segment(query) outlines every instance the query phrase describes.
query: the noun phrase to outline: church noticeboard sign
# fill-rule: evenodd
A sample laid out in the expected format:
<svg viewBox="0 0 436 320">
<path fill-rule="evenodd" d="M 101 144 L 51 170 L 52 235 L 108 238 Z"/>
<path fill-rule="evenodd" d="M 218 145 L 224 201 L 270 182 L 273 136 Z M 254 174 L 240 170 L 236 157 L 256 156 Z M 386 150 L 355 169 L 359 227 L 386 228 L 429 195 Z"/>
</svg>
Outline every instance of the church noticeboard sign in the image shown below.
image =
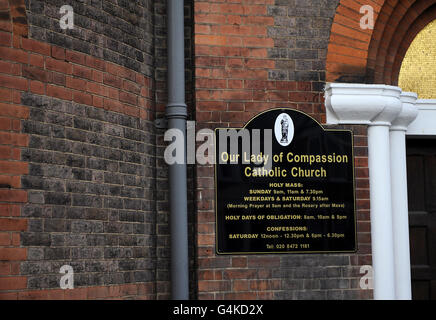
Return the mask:
<svg viewBox="0 0 436 320">
<path fill-rule="evenodd" d="M 215 133 L 216 153 L 215 177 L 216 189 L 216 249 L 218 254 L 307 253 L 352 252 L 356 251 L 356 231 L 354 177 L 353 136 L 351 131 L 323 129 L 313 118 L 301 112 L 291 109 L 275 109 L 260 114 L 247 123 L 244 128 L 232 129 L 227 128 L 217 129 Z"/>
</svg>

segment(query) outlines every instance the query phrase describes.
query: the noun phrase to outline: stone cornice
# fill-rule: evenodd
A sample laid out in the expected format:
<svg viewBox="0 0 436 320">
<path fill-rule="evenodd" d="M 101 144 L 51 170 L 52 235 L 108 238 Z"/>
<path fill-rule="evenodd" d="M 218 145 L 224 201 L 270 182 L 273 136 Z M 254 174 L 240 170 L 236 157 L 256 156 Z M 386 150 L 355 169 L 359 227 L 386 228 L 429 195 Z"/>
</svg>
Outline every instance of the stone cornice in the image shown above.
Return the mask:
<svg viewBox="0 0 436 320">
<path fill-rule="evenodd" d="M 327 114 L 327 124 L 356 124 L 379 125 L 390 126 L 400 113 L 402 109 L 402 104 L 400 97 L 402 91 L 399 87 L 384 85 L 354 84 L 335 83 L 327 83 L 325 90 L 325 102 Z"/>
<path fill-rule="evenodd" d="M 418 115 L 418 109 L 416 105 L 417 100 L 418 96 L 416 93 L 410 92 L 403 92 L 400 97 L 400 99 L 402 102 L 402 111 L 392 123 L 391 130 L 398 130 L 407 131 L 408 126 L 415 120 Z"/>
</svg>

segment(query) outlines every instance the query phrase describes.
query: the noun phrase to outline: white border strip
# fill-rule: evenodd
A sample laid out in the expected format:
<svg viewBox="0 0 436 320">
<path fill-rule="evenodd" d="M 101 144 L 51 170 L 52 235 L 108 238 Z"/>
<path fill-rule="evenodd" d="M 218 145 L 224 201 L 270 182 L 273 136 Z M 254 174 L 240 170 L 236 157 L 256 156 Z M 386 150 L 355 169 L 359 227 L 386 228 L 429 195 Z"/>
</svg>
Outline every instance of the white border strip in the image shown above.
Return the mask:
<svg viewBox="0 0 436 320">
<path fill-rule="evenodd" d="M 419 112 L 416 120 L 411 123 L 408 128 L 407 135 L 412 136 L 436 136 L 436 99 L 418 99 L 416 105 L 418 108 Z"/>
</svg>

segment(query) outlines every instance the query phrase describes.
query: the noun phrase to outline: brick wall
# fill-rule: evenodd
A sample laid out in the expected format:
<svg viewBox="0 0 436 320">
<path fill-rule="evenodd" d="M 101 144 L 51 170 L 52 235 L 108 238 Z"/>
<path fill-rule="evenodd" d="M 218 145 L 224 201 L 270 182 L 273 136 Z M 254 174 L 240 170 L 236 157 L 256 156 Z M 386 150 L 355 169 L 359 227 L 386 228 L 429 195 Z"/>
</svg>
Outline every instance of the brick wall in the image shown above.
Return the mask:
<svg viewBox="0 0 436 320">
<path fill-rule="evenodd" d="M 164 149 L 163 130 L 155 129 L 153 121 L 164 116 L 166 101 L 166 1 L 139 0 L 135 1 L 85 1 L 19 0 L 1 0 L 0 5 L 0 89 L 2 107 L 0 111 L 0 218 L 0 297 L 13 299 L 128 298 L 164 299 L 169 297 L 169 272 L 168 193 L 167 168 L 162 158 Z M 192 1 L 185 1 L 187 103 L 192 113 Z M 59 290 L 59 268 L 65 264 L 71 265 L 75 273 L 75 290 Z M 66 3 L 74 8 L 74 30 L 62 30 L 59 26 L 59 7 Z M 193 245 L 193 168 L 189 168 L 190 244 Z M 191 292 L 195 294 L 195 274 L 191 258 Z M 190 253 L 196 253 L 191 245 Z"/>
<path fill-rule="evenodd" d="M 168 193 L 167 168 L 162 158 L 164 148 L 163 131 L 154 127 L 153 120 L 163 117 L 166 101 L 166 1 L 66 0 L 75 10 L 75 30 L 59 29 L 59 2 L 52 0 L 0 0 L 0 298 L 140 298 L 161 299 L 169 297 L 170 279 L 169 272 Z M 433 1 L 409 1 L 406 8 L 395 1 L 372 0 L 378 20 L 374 30 L 362 31 L 358 29 L 360 2 L 352 0 L 231 0 L 185 1 L 186 98 L 191 119 L 197 120 L 197 129 L 242 125 L 261 111 L 277 107 L 291 107 L 305 112 L 324 124 L 323 88 L 325 81 L 395 80 L 396 69 L 413 37 L 434 15 Z M 359 290 L 360 265 L 371 264 L 366 127 L 352 126 L 355 137 L 358 250 L 357 254 L 215 256 L 214 179 L 212 166 L 188 167 L 190 236 L 191 298 L 310 299 L 372 298 L 372 291 Z M 64 264 L 71 264 L 75 270 L 76 290 L 59 290 L 59 268 Z M 398 46 L 394 30 L 391 25 L 405 37 Z"/>
<path fill-rule="evenodd" d="M 356 82 L 361 83 L 365 82 L 369 43 L 373 33 L 374 29 L 360 29 L 360 22 L 361 17 L 360 10 L 363 4 L 356 1 L 352 0 L 350 1 L 340 1 L 332 25 L 327 57 L 326 56 L 327 81 L 350 82 Z M 374 18 L 377 19 L 380 9 L 380 5 L 383 1 L 371 1 L 370 5 L 374 7 Z"/>
<path fill-rule="evenodd" d="M 132 12 L 131 1 L 119 2 L 120 7 L 114 9 L 120 16 L 98 15 L 98 9 L 108 9 L 109 1 L 92 1 L 88 7 L 80 1 L 70 1 L 77 14 L 74 19 L 78 28 L 70 32 L 59 29 L 58 1 L 1 1 L 0 46 L 2 60 L 0 74 L 1 105 L 0 112 L 1 173 L 0 206 L 0 297 L 13 299 L 126 298 L 157 298 L 156 272 L 167 267 L 156 263 L 156 136 L 153 121 L 155 117 L 154 86 L 154 66 L 151 57 L 153 35 L 151 25 L 153 12 L 149 2 L 143 1 L 139 11 Z M 70 264 L 75 272 L 75 290 L 59 290 L 60 266 Z"/>
<path fill-rule="evenodd" d="M 197 126 L 211 128 L 227 126 L 239 127 L 261 111 L 277 107 L 290 107 L 306 112 L 321 122 L 325 121 L 322 92 L 325 79 L 325 63 L 330 29 L 338 1 L 327 1 L 235 0 L 230 3 L 221 1 L 195 1 L 195 93 Z M 198 298 L 203 299 L 351 299 L 371 298 L 373 292 L 361 290 L 359 284 L 359 270 L 361 265 L 371 264 L 370 245 L 368 176 L 366 126 L 347 127 L 355 133 L 357 220 L 357 227 L 359 248 L 357 254 L 291 255 L 260 255 L 216 256 L 215 250 L 214 174 L 212 166 L 197 166 L 197 248 Z"/>
<path fill-rule="evenodd" d="M 51 44 L 81 52 L 106 61 L 112 62 L 152 77 L 154 72 L 153 65 L 153 21 L 153 1 L 149 0 L 118 0 L 94 0 L 90 1 L 70 0 L 61 1 L 53 0 L 25 0 L 29 25 L 29 36 L 34 39 Z M 74 10 L 74 29 L 65 31 L 59 28 L 59 20 L 62 16 L 59 12 L 61 5 L 71 5 Z"/>
<path fill-rule="evenodd" d="M 0 1 L 0 18 L 0 49 L 2 58 L 0 80 L 0 120 L 1 124 L 0 131 L 0 156 L 1 160 L 0 169 L 1 175 L 0 206 L 0 288 L 2 297 L 11 297 L 3 291 L 13 289 L 25 289 L 27 285 L 26 277 L 20 276 L 20 262 L 27 258 L 27 249 L 20 246 L 20 232 L 26 230 L 28 226 L 27 220 L 20 218 L 20 205 L 27 201 L 27 192 L 21 189 L 21 175 L 28 173 L 28 163 L 21 161 L 21 148 L 27 146 L 29 142 L 29 137 L 21 132 L 21 120 L 29 117 L 29 110 L 20 105 L 20 91 L 28 89 L 28 82 L 20 77 L 21 71 L 21 65 L 8 60 L 12 59 L 22 63 L 28 61 L 28 55 L 11 47 L 17 43 L 16 39 L 27 34 L 27 29 L 25 16 L 17 10 L 19 3 L 17 2 L 10 6 L 8 1 Z M 13 33 L 17 38 L 12 37 Z"/>
<path fill-rule="evenodd" d="M 325 80 L 325 58 L 326 58 L 332 20 L 339 2 L 338 0 L 322 1 L 314 1 L 295 0 L 291 1 L 275 1 L 273 5 L 268 6 L 267 11 L 270 15 L 274 17 L 274 25 L 267 28 L 268 35 L 274 40 L 274 47 L 268 50 L 268 56 L 274 59 L 275 63 L 275 69 L 271 70 L 269 74 L 269 79 L 274 80 L 311 81 L 315 90 L 322 90 Z"/>
<path fill-rule="evenodd" d="M 399 73 L 404 56 L 411 43 L 419 31 L 436 18 L 436 10 L 434 6 L 436 1 L 432 0 L 400 1 L 373 0 L 366 3 L 356 0 L 341 0 L 334 17 L 328 49 L 327 62 L 327 81 L 377 83 L 397 85 Z M 369 5 L 373 7 L 375 24 L 373 29 L 361 29 L 360 24 L 361 15 L 360 8 L 364 5 Z"/>
<path fill-rule="evenodd" d="M 436 31 L 436 21 L 433 20 L 421 31 L 413 41 L 407 52 L 403 61 L 399 78 L 399 86 L 405 91 L 417 93 L 420 99 L 431 99 L 436 98 L 434 91 L 434 87 L 436 86 L 436 57 L 429 52 L 436 52 L 436 43 L 432 43 L 433 35 Z"/>
</svg>

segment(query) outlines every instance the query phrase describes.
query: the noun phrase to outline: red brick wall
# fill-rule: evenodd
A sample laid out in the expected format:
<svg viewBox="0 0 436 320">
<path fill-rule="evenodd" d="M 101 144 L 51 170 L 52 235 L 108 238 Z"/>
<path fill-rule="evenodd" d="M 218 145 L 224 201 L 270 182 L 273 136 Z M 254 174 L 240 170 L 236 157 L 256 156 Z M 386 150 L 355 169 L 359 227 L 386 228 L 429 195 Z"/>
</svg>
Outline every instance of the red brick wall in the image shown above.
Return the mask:
<svg viewBox="0 0 436 320">
<path fill-rule="evenodd" d="M 272 80 L 269 76 L 272 70 L 281 68 L 278 63 L 284 63 L 283 59 L 270 58 L 268 52 L 276 43 L 269 35 L 269 28 L 275 26 L 275 18 L 270 14 L 276 10 L 287 11 L 286 2 L 270 0 L 237 0 L 228 2 L 212 1 L 195 1 L 195 86 L 196 118 L 198 127 L 239 127 L 261 111 L 277 107 L 290 107 L 306 112 L 322 123 L 326 121 L 319 81 L 284 81 Z M 338 255 L 266 255 L 216 256 L 215 251 L 214 175 L 212 166 L 197 166 L 197 256 L 198 298 L 203 299 L 342 299 L 370 298 L 373 292 L 359 290 L 359 266 L 371 263 L 370 247 L 369 202 L 366 127 L 350 126 L 355 135 L 356 190 L 358 215 L 357 225 L 359 249 L 358 254 Z M 269 8 L 277 3 L 278 8 Z"/>
<path fill-rule="evenodd" d="M 161 133 L 154 134 L 152 123 L 156 114 L 161 118 L 166 104 L 165 9 L 164 0 L 154 1 L 151 8 L 156 24 L 149 38 L 140 39 L 149 46 L 144 54 L 135 51 L 143 65 L 133 58 L 120 59 L 120 65 L 113 63 L 131 41 L 127 36 L 122 43 L 111 43 L 112 55 L 104 59 L 61 45 L 63 39 L 51 37 L 57 44 L 36 40 L 44 37 L 40 25 L 28 27 L 24 0 L 0 0 L 0 298 L 28 299 L 35 298 L 169 298 L 168 209 L 166 167 L 161 157 L 164 147 Z M 194 61 L 191 61 L 190 0 L 185 3 L 186 26 L 187 100 L 198 129 L 228 126 L 238 127 L 263 110 L 279 107 L 290 107 L 306 112 L 321 123 L 325 122 L 322 87 L 325 81 L 360 81 L 396 83 L 401 60 L 414 37 L 436 14 L 432 1 L 369 1 L 375 10 L 376 25 L 374 30 L 361 30 L 359 26 L 361 1 L 347 0 L 318 1 L 248 0 L 194 0 Z M 24 216 L 35 192 L 22 186 L 26 177 L 31 176 L 32 162 L 23 156 L 32 140 L 32 106 L 23 103 L 23 98 L 30 95 L 49 99 L 53 98 L 146 121 L 152 139 L 156 139 L 146 151 L 148 158 L 147 179 L 154 179 L 146 203 L 147 210 L 153 213 L 153 229 L 147 229 L 156 246 L 148 261 L 154 270 L 153 281 L 128 280 L 132 282 L 108 285 L 83 285 L 72 291 L 55 289 L 33 290 L 34 275 L 23 272 L 36 246 L 23 245 L 23 237 L 35 232 L 35 217 Z M 366 127 L 361 126 L 348 127 L 355 135 L 358 252 L 354 254 L 326 255 L 215 256 L 214 176 L 212 166 L 198 166 L 194 168 L 196 189 L 194 223 L 195 246 L 191 248 L 196 259 L 192 267 L 191 296 L 203 299 L 239 298 L 262 299 L 371 298 L 372 292 L 359 289 L 360 265 L 371 264 Z M 53 9 L 43 10 L 35 5 L 33 21 L 49 12 L 48 20 L 53 21 Z M 83 41 L 77 46 L 84 51 L 90 49 Z M 105 20 L 104 16 L 95 15 L 95 24 Z M 191 88 L 191 64 L 196 65 Z M 126 13 L 131 9 L 128 1 L 123 3 L 128 6 L 119 12 Z M 36 249 L 51 249 L 42 243 Z M 109 4 L 106 13 L 114 9 Z"/>
<path fill-rule="evenodd" d="M 241 125 L 260 111 L 273 107 L 284 106 L 293 107 L 312 115 L 318 120 L 322 121 L 321 103 L 322 95 L 314 86 L 312 82 L 280 81 L 269 81 L 268 72 L 275 68 L 275 61 L 268 57 L 268 49 L 274 48 L 274 41 L 268 34 L 268 27 L 274 26 L 274 18 L 267 13 L 267 6 L 275 3 L 271 1 L 235 1 L 231 3 L 216 1 L 195 1 L 195 57 L 196 119 L 200 122 Z"/>
<path fill-rule="evenodd" d="M 72 290 L 28 290 L 28 275 L 21 275 L 20 264 L 28 259 L 28 247 L 21 244 L 20 233 L 28 230 L 28 219 L 21 217 L 22 206 L 28 202 L 28 193 L 21 185 L 21 176 L 29 174 L 29 164 L 21 159 L 21 151 L 29 145 L 29 134 L 22 133 L 22 121 L 29 119 L 29 107 L 22 105 L 22 94 L 28 93 L 57 98 L 150 121 L 154 120 L 152 93 L 153 80 L 142 74 L 82 53 L 34 40 L 28 38 L 24 1 L 0 0 L 0 135 L 0 299 L 87 299 L 132 297 L 139 298 L 155 298 L 155 283 L 142 281 L 135 283 L 106 286 L 83 287 Z"/>
<path fill-rule="evenodd" d="M 366 75 L 366 70 L 369 46 L 374 30 L 368 29 L 364 30 L 360 28 L 360 20 L 362 16 L 359 9 L 364 5 L 358 1 L 352 0 L 341 0 L 336 12 L 331 32 L 326 65 L 327 71 L 327 81 L 334 82 L 349 78 L 348 82 L 362 82 Z M 385 0 L 377 0 L 368 2 L 374 9 L 374 21 L 378 21 L 379 12 Z"/>
<path fill-rule="evenodd" d="M 331 32 L 327 58 L 327 81 L 376 83 L 392 85 L 397 85 L 402 61 L 407 50 L 417 33 L 436 17 L 435 0 L 421 0 L 405 1 L 395 0 L 391 1 L 379 0 L 374 0 L 364 4 L 360 1 L 352 0 L 341 0 L 336 12 Z M 360 29 L 360 20 L 363 15 L 359 12 L 362 5 L 371 5 L 374 9 L 374 29 Z"/>
<path fill-rule="evenodd" d="M 22 24 L 12 23 L 13 19 L 17 19 L 17 6 L 10 7 L 9 2 L 2 0 L 0 4 L 0 9 L 2 13 L 2 18 L 0 22 L 0 54 L 2 58 L 0 66 L 0 144 L 0 180 L 1 184 L 0 197 L 0 291 L 25 289 L 27 285 L 26 277 L 20 276 L 20 261 L 26 260 L 27 254 L 27 249 L 20 246 L 20 231 L 27 230 L 27 220 L 20 218 L 20 205 L 27 201 L 27 192 L 21 189 L 21 175 L 28 173 L 28 164 L 20 161 L 21 157 L 21 147 L 27 146 L 29 141 L 27 135 L 21 133 L 21 119 L 29 118 L 29 110 L 21 105 L 20 91 L 28 89 L 28 81 L 21 77 L 22 63 L 28 63 L 28 54 L 15 47 L 20 47 L 21 37 L 27 35 L 27 28 L 22 26 Z M 9 298 L 9 294 L 0 293 L 0 297 Z"/>
</svg>

